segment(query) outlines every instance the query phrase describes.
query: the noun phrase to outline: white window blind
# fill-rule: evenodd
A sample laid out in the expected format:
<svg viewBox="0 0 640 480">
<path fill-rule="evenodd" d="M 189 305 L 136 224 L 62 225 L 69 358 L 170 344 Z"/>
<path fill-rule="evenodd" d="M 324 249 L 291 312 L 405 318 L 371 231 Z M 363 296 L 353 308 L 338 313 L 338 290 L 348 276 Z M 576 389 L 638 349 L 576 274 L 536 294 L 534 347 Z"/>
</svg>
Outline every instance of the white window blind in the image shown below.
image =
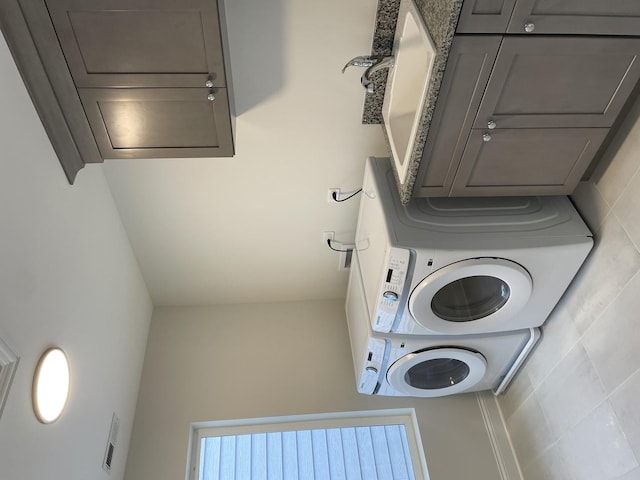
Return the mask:
<svg viewBox="0 0 640 480">
<path fill-rule="evenodd" d="M 415 480 L 405 426 L 401 424 L 349 427 L 216 436 L 201 438 L 199 480 Z"/>
</svg>

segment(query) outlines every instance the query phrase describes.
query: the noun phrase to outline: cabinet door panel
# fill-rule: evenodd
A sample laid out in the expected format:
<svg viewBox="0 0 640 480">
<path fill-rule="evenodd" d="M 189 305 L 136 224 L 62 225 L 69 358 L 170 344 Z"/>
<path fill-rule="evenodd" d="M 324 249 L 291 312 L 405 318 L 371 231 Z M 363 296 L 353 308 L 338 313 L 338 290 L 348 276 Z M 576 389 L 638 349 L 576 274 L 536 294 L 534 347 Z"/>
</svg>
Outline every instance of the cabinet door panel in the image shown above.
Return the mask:
<svg viewBox="0 0 640 480">
<path fill-rule="evenodd" d="M 583 173 L 594 157 L 607 134 L 609 129 L 578 128 L 580 129 L 564 128 L 562 129 L 534 129 L 496 130 L 492 131 L 490 141 L 483 141 L 484 130 L 474 130 L 471 134 L 457 173 L 451 193 L 452 196 L 567 194 L 571 192 L 580 180 Z"/>
<path fill-rule="evenodd" d="M 485 128 L 490 119 L 496 122 L 499 128 L 600 127 L 610 127 L 616 118 L 640 77 L 640 62 L 637 57 L 640 52 L 640 38 L 584 37 L 507 37 L 503 42 L 474 126 L 478 128 Z"/>
<path fill-rule="evenodd" d="M 456 31 L 458 33 L 505 33 L 515 4 L 515 0 L 465 0 L 462 7 Z"/>
<path fill-rule="evenodd" d="M 638 35 L 640 31 L 640 2 L 636 0 L 617 0 L 613 1 L 593 0 L 518 0 L 508 27 L 508 33 L 525 33 L 523 24 L 531 22 L 536 26 L 532 33 L 615 35 Z"/>
<path fill-rule="evenodd" d="M 210 75 L 216 86 L 225 87 L 221 42 L 215 0 L 190 0 L 178 2 L 139 0 L 128 1 L 116 0 L 95 0 L 89 3 L 82 0 L 48 0 L 47 5 L 63 50 L 75 82 L 78 87 L 184 86 L 189 87 L 203 87 Z"/>
<path fill-rule="evenodd" d="M 205 157 L 232 156 L 233 150 L 228 102 L 225 89 L 217 89 L 215 101 L 211 102 L 207 99 L 208 89 L 167 89 L 163 88 L 145 89 L 78 89 L 101 154 L 105 158 Z"/>
<path fill-rule="evenodd" d="M 429 130 L 414 190 L 415 196 L 445 196 L 449 193 L 457 167 L 461 157 L 500 44 L 502 37 L 496 36 L 455 36 L 452 45 L 432 121 Z"/>
</svg>

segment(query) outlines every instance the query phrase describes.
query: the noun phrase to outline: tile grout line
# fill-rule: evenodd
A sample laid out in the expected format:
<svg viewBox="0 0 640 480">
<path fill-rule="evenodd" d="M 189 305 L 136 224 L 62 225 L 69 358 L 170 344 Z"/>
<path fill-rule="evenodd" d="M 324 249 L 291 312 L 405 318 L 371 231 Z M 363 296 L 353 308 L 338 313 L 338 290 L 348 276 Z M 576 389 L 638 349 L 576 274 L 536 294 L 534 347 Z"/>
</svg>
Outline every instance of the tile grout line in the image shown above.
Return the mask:
<svg viewBox="0 0 640 480">
<path fill-rule="evenodd" d="M 506 425 L 506 420 L 510 419 L 522 406 L 529 398 L 533 394 L 537 387 L 535 387 L 527 370 L 527 362 L 526 360 L 521 369 L 517 372 L 516 376 L 521 375 L 526 375 L 529 381 L 529 385 L 531 386 L 531 391 L 523 397 L 522 401 L 518 405 L 511 414 L 507 417 L 505 417 L 505 423 Z M 515 382 L 515 377 L 511 382 L 510 386 Z"/>
<path fill-rule="evenodd" d="M 640 465 L 640 452 L 637 453 L 633 447 L 632 447 L 626 432 L 620 419 L 617 414 L 616 410 L 611 402 L 611 397 L 629 382 L 631 381 L 631 378 L 640 372 L 640 367 L 639 367 L 606 396 L 606 401 L 608 401 L 619 428 L 622 434 L 629 445 L 630 449 L 634 456 L 636 460 L 637 466 L 633 468 L 638 468 Z"/>
<path fill-rule="evenodd" d="M 629 233 L 627 229 L 621 219 L 619 218 L 614 209 L 611 209 L 611 213 L 615 218 L 621 227 L 625 234 L 629 239 L 631 243 L 638 252 L 640 253 L 640 246 L 636 244 L 636 243 L 633 238 Z"/>
<path fill-rule="evenodd" d="M 633 182 L 635 178 L 640 172 L 640 161 L 637 161 L 635 169 L 632 174 L 628 176 L 628 181 L 624 183 L 621 188 L 618 189 L 618 193 L 615 197 L 615 199 L 612 204 L 608 202 L 602 191 L 598 186 L 598 185 L 595 181 L 591 181 L 596 188 L 600 196 L 607 206 L 612 210 L 616 205 L 625 192 Z M 615 160 L 615 156 L 619 153 L 619 148 L 612 160 L 608 166 L 605 172 L 604 171 L 600 177 L 600 181 L 604 175 L 611 167 Z M 628 135 L 630 135 L 632 131 L 628 131 Z"/>
<path fill-rule="evenodd" d="M 625 283 L 606 305 L 603 309 L 601 313 L 597 316 L 585 330 L 581 335 L 579 331 L 578 332 L 580 336 L 579 339 L 580 343 L 584 337 L 602 317 L 611 307 L 614 303 L 620 296 L 627 287 L 640 273 L 640 268 L 631 276 L 629 280 Z"/>
<path fill-rule="evenodd" d="M 545 375 L 541 377 L 540 381 L 535 386 L 532 380 L 530 375 L 526 371 L 526 364 L 524 370 L 527 374 L 531 383 L 532 387 L 532 391 L 525 399 L 525 400 L 539 388 L 556 368 L 581 341 L 582 336 L 574 324 L 574 327 L 578 335 L 576 342 L 572 344 L 564 354 L 553 365 Z M 569 321 L 573 323 L 573 319 L 569 317 Z M 544 323 L 543 325 L 543 336 L 544 334 Z"/>
<path fill-rule="evenodd" d="M 630 381 L 631 377 L 632 377 L 640 372 L 640 367 L 639 367 L 635 370 L 609 393 L 607 397 L 608 398 L 612 396 L 620 389 L 626 384 Z"/>
<path fill-rule="evenodd" d="M 612 205 L 608 202 L 600 188 L 598 186 L 596 182 L 592 182 L 593 186 L 601 200 L 602 200 L 608 209 L 606 213 L 603 218 L 603 222 L 606 217 L 613 209 L 613 205 Z M 614 202 L 614 206 L 617 201 L 617 200 L 622 194 L 621 192 L 616 199 L 616 202 Z"/>
</svg>

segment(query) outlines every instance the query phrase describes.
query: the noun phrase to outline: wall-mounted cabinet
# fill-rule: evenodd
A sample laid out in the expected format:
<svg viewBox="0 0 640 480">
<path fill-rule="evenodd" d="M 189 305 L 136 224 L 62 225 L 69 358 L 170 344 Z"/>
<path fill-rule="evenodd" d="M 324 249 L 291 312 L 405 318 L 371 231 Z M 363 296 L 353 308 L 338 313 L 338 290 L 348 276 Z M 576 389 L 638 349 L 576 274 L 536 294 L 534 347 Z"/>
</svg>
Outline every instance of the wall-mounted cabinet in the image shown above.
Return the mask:
<svg viewBox="0 0 640 480">
<path fill-rule="evenodd" d="M 230 156 L 234 153 L 226 88 L 215 88 L 215 98 L 212 102 L 207 99 L 209 95 L 214 95 L 209 88 L 80 88 L 79 93 L 91 128 L 101 154 L 105 159 L 114 158 L 211 157 Z"/>
<path fill-rule="evenodd" d="M 215 87 L 226 87 L 225 76 L 217 3 L 213 0 L 93 0 L 88 5 L 85 0 L 46 0 L 46 4 L 76 87 L 200 87 L 204 87 L 207 80 L 212 79 Z"/>
<path fill-rule="evenodd" d="M 46 102 L 55 102 L 59 111 L 53 118 L 40 114 L 54 146 L 62 144 L 56 151 L 71 182 L 84 163 L 114 158 L 199 157 L 228 157 L 234 154 L 232 97 L 224 28 L 224 16 L 216 0 L 96 0 L 89 3 L 83 0 L 7 0 L 0 11 L 3 30 L 38 110 L 52 110 Z M 37 90 L 43 86 L 31 78 L 54 78 L 46 87 L 53 91 L 53 97 L 38 95 Z M 67 124 L 66 133 L 70 138 L 61 140 L 53 125 L 61 121 Z M 33 46 L 25 52 L 21 45 L 25 42 Z M 69 161 L 72 156 L 79 158 L 82 164 Z M 84 150 L 73 144 L 87 144 Z"/>
<path fill-rule="evenodd" d="M 640 38 L 596 36 L 455 36 L 414 189 L 414 196 L 464 196 L 566 194 L 571 193 L 596 156 L 640 79 Z"/>
</svg>

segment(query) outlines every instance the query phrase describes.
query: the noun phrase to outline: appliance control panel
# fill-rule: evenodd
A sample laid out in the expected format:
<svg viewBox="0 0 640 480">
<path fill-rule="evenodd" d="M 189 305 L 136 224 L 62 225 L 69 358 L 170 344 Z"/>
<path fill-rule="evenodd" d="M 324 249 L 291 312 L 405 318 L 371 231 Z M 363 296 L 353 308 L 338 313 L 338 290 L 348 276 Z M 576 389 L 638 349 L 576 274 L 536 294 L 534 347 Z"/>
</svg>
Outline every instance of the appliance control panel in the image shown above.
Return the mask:
<svg viewBox="0 0 640 480">
<path fill-rule="evenodd" d="M 374 331 L 381 332 L 390 332 L 394 322 L 397 313 L 401 306 L 403 294 L 410 262 L 410 250 L 393 247 L 389 249 L 386 259 L 386 262 L 381 273 L 383 278 L 380 285 L 376 311 L 372 320 L 372 327 Z"/>
<path fill-rule="evenodd" d="M 363 366 L 358 379 L 358 392 L 365 394 L 374 394 L 376 390 L 381 370 L 382 370 L 386 347 L 386 343 L 384 339 L 376 338 L 369 338 L 368 347 L 366 354 L 366 358 L 363 359 Z"/>
</svg>

